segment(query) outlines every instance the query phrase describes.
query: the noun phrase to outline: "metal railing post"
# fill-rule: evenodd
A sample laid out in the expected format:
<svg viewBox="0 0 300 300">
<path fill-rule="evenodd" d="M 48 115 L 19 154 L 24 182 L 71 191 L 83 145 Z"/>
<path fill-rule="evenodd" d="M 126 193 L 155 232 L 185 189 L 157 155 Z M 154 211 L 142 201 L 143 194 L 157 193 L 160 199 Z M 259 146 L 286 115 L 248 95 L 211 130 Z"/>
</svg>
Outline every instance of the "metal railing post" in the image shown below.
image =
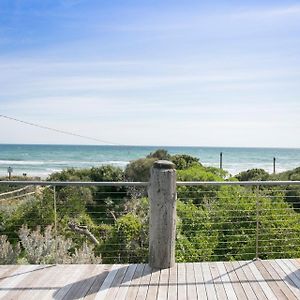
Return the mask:
<svg viewBox="0 0 300 300">
<path fill-rule="evenodd" d="M 151 268 L 159 269 L 170 268 L 175 265 L 175 249 L 176 227 L 176 173 L 175 166 L 172 162 L 161 160 L 155 162 L 151 170 L 151 174 L 148 192 L 149 196 L 150 204 L 149 233 L 149 264 Z"/>
<path fill-rule="evenodd" d="M 256 197 L 256 234 L 255 232 L 256 239 L 256 243 L 255 256 L 255 260 L 258 260 L 259 258 L 259 211 L 260 207 L 258 206 L 260 206 L 259 199 L 260 198 Z"/>
<path fill-rule="evenodd" d="M 53 200 L 54 216 L 54 232 L 55 238 L 54 236 L 55 240 L 55 261 L 56 265 L 58 262 L 57 249 L 58 245 L 57 238 L 57 214 L 56 197 L 56 187 L 54 184 L 53 189 L 53 196 L 54 194 Z"/>
</svg>

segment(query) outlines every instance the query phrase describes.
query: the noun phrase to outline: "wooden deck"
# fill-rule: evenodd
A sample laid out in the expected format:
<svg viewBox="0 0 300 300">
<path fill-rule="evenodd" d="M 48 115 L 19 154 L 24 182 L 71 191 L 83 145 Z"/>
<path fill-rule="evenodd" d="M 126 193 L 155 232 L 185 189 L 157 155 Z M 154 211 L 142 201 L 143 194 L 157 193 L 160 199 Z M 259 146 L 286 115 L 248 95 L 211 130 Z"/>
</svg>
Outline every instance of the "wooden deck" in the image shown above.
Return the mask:
<svg viewBox="0 0 300 300">
<path fill-rule="evenodd" d="M 54 265 L 40 266 L 36 265 L 0 266 L 0 299 L 98 299 L 128 299 L 132 300 L 137 299 L 239 299 L 300 299 L 300 260 L 294 259 L 283 259 L 279 260 L 226 262 L 193 263 L 177 264 L 173 269 L 159 270 L 152 270 L 145 264 L 119 265 Z"/>
</svg>

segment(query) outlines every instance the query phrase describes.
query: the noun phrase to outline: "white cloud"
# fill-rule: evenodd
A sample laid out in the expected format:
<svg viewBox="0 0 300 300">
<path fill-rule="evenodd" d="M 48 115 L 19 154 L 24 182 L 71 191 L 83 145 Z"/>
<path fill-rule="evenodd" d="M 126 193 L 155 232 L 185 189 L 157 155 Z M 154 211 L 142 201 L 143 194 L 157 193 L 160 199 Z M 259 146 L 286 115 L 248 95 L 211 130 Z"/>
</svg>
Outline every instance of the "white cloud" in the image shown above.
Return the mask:
<svg viewBox="0 0 300 300">
<path fill-rule="evenodd" d="M 230 68 L 222 66 L 212 68 L 201 63 L 190 66 L 171 64 L 172 65 L 138 61 L 109 61 L 83 62 L 33 61 L 0 61 L 0 67 L 2 71 L 0 75 L 0 83 L 2 87 L 2 96 L 13 96 L 23 98 L 35 96 L 45 98 L 54 93 L 56 97 L 70 95 L 75 96 L 80 93 L 94 97 L 103 97 L 103 93 L 110 92 L 114 94 L 124 91 L 144 91 L 148 93 L 149 89 L 153 93 L 157 90 L 163 89 L 168 90 L 179 87 L 188 89 L 192 92 L 207 91 L 250 90 L 277 86 L 280 79 L 279 85 L 292 86 L 298 81 L 300 74 L 299 68 L 293 67 L 274 67 L 270 68 L 253 66 Z"/>
</svg>

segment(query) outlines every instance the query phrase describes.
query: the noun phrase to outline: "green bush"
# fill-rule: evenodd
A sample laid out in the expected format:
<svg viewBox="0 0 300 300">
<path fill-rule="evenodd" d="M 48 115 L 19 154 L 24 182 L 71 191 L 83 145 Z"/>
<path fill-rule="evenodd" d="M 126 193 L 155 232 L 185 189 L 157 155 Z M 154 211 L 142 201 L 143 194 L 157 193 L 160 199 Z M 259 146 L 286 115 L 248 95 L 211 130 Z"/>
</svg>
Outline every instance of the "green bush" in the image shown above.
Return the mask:
<svg viewBox="0 0 300 300">
<path fill-rule="evenodd" d="M 270 174 L 263 169 L 259 169 L 255 168 L 256 169 L 252 169 L 242 172 L 235 176 L 239 181 L 265 181 L 270 179 Z"/>
</svg>

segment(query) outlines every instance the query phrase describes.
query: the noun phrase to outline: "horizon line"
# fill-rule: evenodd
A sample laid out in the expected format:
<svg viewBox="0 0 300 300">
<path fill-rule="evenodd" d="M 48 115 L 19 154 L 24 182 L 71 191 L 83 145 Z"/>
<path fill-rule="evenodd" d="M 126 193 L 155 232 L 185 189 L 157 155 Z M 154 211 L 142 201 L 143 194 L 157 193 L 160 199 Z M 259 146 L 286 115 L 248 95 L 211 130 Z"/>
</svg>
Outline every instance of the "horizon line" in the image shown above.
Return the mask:
<svg viewBox="0 0 300 300">
<path fill-rule="evenodd" d="M 197 145 L 144 145 L 122 144 L 118 145 L 110 144 L 70 144 L 48 143 L 50 144 L 44 143 L 4 143 L 0 142 L 0 145 L 14 145 L 35 146 L 86 146 L 90 146 L 111 147 L 145 147 L 158 148 L 162 149 L 163 147 L 174 148 L 211 148 L 238 149 L 242 148 L 255 149 L 287 149 L 300 150 L 300 147 L 294 147 L 262 146 L 215 146 L 201 145 L 203 146 Z"/>
</svg>

